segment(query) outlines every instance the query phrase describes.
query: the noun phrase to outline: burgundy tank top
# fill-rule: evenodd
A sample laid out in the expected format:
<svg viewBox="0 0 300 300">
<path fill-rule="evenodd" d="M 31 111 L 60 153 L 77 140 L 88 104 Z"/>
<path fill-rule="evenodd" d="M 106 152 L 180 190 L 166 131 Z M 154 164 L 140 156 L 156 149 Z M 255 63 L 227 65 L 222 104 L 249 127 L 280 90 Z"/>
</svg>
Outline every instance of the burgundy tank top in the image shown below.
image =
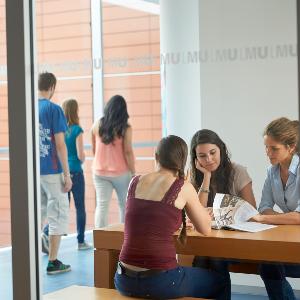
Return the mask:
<svg viewBox="0 0 300 300">
<path fill-rule="evenodd" d="M 161 269 L 165 270 L 177 267 L 176 252 L 173 237 L 174 232 L 178 230 L 182 222 L 182 211 L 173 205 L 184 183 L 184 179 L 176 179 L 166 193 L 161 201 L 155 201 L 136 198 L 135 193 L 136 187 L 140 176 L 137 176 L 132 179 L 128 192 L 126 206 L 124 240 L 119 259 L 124 263 L 148 269 Z"/>
</svg>

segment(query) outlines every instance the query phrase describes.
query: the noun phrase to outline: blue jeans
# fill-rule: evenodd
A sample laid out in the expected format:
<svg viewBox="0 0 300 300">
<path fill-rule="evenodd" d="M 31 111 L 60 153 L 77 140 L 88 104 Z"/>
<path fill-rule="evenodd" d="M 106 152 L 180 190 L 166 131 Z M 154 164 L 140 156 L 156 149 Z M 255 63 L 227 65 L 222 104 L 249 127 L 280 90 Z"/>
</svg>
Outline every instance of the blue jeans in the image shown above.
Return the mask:
<svg viewBox="0 0 300 300">
<path fill-rule="evenodd" d="M 116 272 L 114 280 L 116 289 L 122 294 L 127 296 L 154 299 L 170 299 L 184 297 L 211 298 L 221 300 L 225 300 L 230 299 L 230 280 L 225 276 L 209 270 L 198 268 L 177 266 L 176 268 L 146 278 L 132 277 Z"/>
<path fill-rule="evenodd" d="M 125 207 L 127 192 L 130 181 L 132 177 L 131 172 L 127 172 L 119 176 L 114 177 L 104 176 L 100 176 L 93 173 L 93 179 L 95 187 L 96 193 L 96 199 L 95 222 L 95 228 L 104 227 L 108 225 L 108 213 L 109 205 L 112 195 L 114 188 L 117 194 L 120 214 L 120 223 L 124 223 L 125 211 Z"/>
<path fill-rule="evenodd" d="M 270 300 L 294 300 L 296 299 L 292 288 L 289 283 L 286 279 L 286 277 L 300 278 L 300 264 L 261 264 L 259 269 L 261 277 L 264 282 L 268 295 Z"/>
<path fill-rule="evenodd" d="M 85 238 L 86 215 L 85 206 L 85 181 L 84 176 L 82 171 L 80 172 L 70 172 L 73 185 L 71 190 L 68 194 L 69 202 L 71 197 L 71 193 L 72 193 L 75 205 L 76 211 L 77 233 L 77 237 L 78 243 L 83 243 Z M 48 224 L 44 227 L 43 231 L 48 237 L 49 226 Z"/>
<path fill-rule="evenodd" d="M 195 256 L 194 260 L 193 261 L 193 267 L 203 268 L 209 270 L 214 271 L 221 274 L 229 279 L 230 282 L 230 275 L 228 267 L 229 267 L 229 264 L 234 263 L 238 263 L 238 261 L 235 261 L 227 259 L 223 259 L 206 257 Z M 228 293 L 231 294 L 231 283 L 228 288 Z"/>
</svg>

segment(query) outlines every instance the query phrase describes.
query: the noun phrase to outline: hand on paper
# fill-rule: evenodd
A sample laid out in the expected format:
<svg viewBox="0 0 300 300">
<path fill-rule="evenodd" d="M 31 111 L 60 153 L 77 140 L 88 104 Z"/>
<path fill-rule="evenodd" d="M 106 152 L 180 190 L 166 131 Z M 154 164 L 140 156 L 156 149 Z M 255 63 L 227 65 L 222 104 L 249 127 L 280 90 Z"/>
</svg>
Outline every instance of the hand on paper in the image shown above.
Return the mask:
<svg viewBox="0 0 300 300">
<path fill-rule="evenodd" d="M 254 216 L 248 221 L 260 222 L 263 222 L 263 215 L 259 214 L 258 214 Z"/>
</svg>

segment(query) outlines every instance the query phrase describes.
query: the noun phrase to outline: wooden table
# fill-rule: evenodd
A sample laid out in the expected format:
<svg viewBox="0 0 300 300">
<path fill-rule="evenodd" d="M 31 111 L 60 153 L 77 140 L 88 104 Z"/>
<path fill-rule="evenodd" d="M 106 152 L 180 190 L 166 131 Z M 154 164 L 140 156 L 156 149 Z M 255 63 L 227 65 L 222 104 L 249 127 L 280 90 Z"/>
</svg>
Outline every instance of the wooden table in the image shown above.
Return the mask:
<svg viewBox="0 0 300 300">
<path fill-rule="evenodd" d="M 224 258 L 229 258 L 252 261 L 261 261 L 293 263 L 300 263 L 300 226 L 296 225 L 280 225 L 278 227 L 256 233 L 222 230 L 213 230 L 211 235 L 206 237 L 194 231 L 188 231 L 187 245 L 183 248 L 177 241 L 177 234 L 173 235 L 176 246 L 176 250 L 177 254 L 195 255 Z M 94 279 L 96 287 L 114 288 L 113 278 L 116 268 L 116 263 L 122 246 L 124 234 L 124 227 L 121 223 L 100 229 L 94 229 Z"/>
</svg>

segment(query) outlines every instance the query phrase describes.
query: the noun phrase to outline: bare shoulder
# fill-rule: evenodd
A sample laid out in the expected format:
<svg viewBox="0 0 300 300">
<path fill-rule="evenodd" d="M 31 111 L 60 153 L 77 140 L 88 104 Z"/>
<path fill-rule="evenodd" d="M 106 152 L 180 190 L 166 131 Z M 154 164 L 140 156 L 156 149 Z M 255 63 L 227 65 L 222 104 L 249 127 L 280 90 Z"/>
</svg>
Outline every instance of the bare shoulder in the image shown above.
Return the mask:
<svg viewBox="0 0 300 300">
<path fill-rule="evenodd" d="M 183 195 L 184 196 L 188 197 L 196 193 L 196 191 L 194 187 L 189 181 L 185 180 L 183 185 L 181 191 Z"/>
</svg>

